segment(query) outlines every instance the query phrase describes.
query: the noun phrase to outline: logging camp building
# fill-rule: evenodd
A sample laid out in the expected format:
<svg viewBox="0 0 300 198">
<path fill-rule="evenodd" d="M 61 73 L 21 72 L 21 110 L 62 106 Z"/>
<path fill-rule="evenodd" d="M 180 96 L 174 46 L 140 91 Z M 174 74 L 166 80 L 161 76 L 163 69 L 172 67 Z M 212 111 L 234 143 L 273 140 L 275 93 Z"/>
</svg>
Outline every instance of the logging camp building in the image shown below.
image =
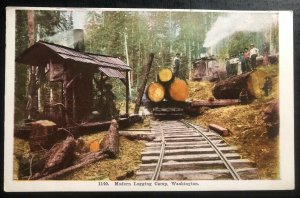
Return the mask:
<svg viewBox="0 0 300 198">
<path fill-rule="evenodd" d="M 61 103 L 54 104 L 50 104 L 50 106 L 60 105 L 63 110 L 59 113 L 63 115 L 57 115 L 52 120 L 63 125 L 71 126 L 75 122 L 86 121 L 93 110 L 93 105 L 94 101 L 93 97 L 93 80 L 95 74 L 100 74 L 100 83 L 104 83 L 107 78 L 116 78 L 121 80 L 124 84 L 126 88 L 126 113 L 128 116 L 129 88 L 128 78 L 131 68 L 119 59 L 114 57 L 87 53 L 83 52 L 84 48 L 83 43 L 77 42 L 74 49 L 63 46 L 42 41 L 39 41 L 24 51 L 16 60 L 16 62 L 32 66 L 37 66 L 39 72 L 41 70 L 44 76 L 49 75 L 49 82 L 59 82 L 61 85 Z M 45 119 L 50 119 L 46 116 L 50 113 L 46 110 L 47 105 L 45 105 L 43 114 Z M 79 35 L 84 32 L 74 30 L 74 36 Z M 99 91 L 103 93 L 104 85 Z"/>
</svg>

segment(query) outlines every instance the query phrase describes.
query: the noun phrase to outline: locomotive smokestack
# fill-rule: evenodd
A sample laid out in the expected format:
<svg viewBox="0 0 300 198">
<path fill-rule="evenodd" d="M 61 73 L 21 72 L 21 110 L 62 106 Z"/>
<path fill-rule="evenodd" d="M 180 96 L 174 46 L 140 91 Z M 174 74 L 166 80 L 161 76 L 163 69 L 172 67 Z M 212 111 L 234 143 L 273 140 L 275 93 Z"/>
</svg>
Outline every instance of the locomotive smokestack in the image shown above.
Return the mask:
<svg viewBox="0 0 300 198">
<path fill-rule="evenodd" d="M 83 52 L 85 51 L 84 42 L 84 30 L 82 29 L 74 29 L 73 32 L 74 45 L 74 49 L 78 51 Z"/>
</svg>

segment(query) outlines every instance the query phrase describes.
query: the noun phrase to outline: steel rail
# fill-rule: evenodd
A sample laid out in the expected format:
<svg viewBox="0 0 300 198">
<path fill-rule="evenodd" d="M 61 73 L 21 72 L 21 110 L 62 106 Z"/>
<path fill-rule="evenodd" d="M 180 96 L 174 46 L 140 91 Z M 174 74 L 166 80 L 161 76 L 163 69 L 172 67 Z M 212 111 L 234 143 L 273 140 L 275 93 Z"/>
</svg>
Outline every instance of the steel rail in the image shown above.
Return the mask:
<svg viewBox="0 0 300 198">
<path fill-rule="evenodd" d="M 162 165 L 165 151 L 165 144 L 164 131 L 161 126 L 161 124 L 159 124 L 159 127 L 161 131 L 161 147 L 160 154 L 155 170 L 153 175 L 151 179 L 152 180 L 158 180 Z"/>
<path fill-rule="evenodd" d="M 224 155 L 212 141 L 203 133 L 193 125 L 190 123 L 186 121 L 182 120 L 179 121 L 181 122 L 187 126 L 189 126 L 193 128 L 205 138 L 215 151 L 224 163 L 224 164 L 229 171 L 232 176 L 234 180 L 241 180 L 240 176 L 238 174 L 234 168 Z"/>
</svg>

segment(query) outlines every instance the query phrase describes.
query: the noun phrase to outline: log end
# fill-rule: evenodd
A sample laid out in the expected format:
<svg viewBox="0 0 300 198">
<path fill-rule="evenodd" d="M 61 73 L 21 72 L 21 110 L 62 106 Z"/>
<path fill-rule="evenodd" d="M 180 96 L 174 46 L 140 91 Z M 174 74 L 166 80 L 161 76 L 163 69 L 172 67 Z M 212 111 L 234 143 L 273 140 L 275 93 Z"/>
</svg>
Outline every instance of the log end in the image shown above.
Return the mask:
<svg viewBox="0 0 300 198">
<path fill-rule="evenodd" d="M 187 83 L 184 80 L 177 78 L 171 83 L 169 90 L 169 94 L 171 99 L 178 102 L 184 102 L 189 96 L 189 91 Z"/>
<path fill-rule="evenodd" d="M 173 77 L 173 73 L 172 72 L 169 68 L 165 68 L 165 69 L 160 70 L 158 76 L 158 77 L 160 81 L 160 82 L 165 83 L 171 81 Z"/>
<path fill-rule="evenodd" d="M 163 100 L 165 96 L 165 91 L 163 86 L 159 83 L 156 83 L 155 82 L 151 83 L 148 87 L 147 92 L 148 99 L 153 102 L 159 102 Z"/>
</svg>

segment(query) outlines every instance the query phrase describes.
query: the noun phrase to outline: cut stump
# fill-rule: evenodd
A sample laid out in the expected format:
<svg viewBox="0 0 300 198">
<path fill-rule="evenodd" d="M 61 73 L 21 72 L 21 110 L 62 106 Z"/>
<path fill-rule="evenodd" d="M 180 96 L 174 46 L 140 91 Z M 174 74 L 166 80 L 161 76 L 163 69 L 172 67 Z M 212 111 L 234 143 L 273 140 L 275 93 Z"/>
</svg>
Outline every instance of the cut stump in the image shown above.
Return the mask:
<svg viewBox="0 0 300 198">
<path fill-rule="evenodd" d="M 57 134 L 57 126 L 54 122 L 47 120 L 38 120 L 40 121 L 33 122 L 32 125 L 32 130 L 30 131 L 29 140 L 30 150 L 33 152 L 45 149 L 49 149 L 53 146 L 54 142 L 54 138 L 53 136 L 56 132 Z"/>
</svg>

